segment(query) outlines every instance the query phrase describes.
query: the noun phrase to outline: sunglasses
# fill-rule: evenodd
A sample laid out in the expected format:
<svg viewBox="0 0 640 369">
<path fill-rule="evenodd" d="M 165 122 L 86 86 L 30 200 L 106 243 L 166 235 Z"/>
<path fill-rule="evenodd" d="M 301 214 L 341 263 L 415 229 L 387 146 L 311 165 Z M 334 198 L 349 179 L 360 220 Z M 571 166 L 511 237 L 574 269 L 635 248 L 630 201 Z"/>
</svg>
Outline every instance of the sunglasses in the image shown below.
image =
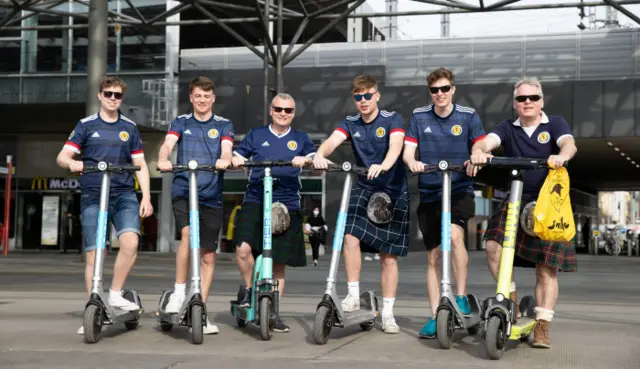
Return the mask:
<svg viewBox="0 0 640 369">
<path fill-rule="evenodd" d="M 353 97 L 355 101 L 360 102 L 363 98 L 368 101 L 369 100 L 371 100 L 374 94 L 378 92 L 377 91 L 372 93 L 359 94 L 355 94 Z"/>
<path fill-rule="evenodd" d="M 275 112 L 279 113 L 283 111 L 284 109 L 285 113 L 290 114 L 294 112 L 294 108 L 286 108 L 274 106 L 273 109 Z"/>
<path fill-rule="evenodd" d="M 103 91 L 102 93 L 105 98 L 109 99 L 113 96 L 116 100 L 121 100 L 123 97 L 123 93 L 119 92 L 107 91 Z"/>
<path fill-rule="evenodd" d="M 451 85 L 444 85 L 446 86 L 429 87 L 430 92 L 433 94 L 437 94 L 438 92 L 439 91 L 443 91 L 441 92 L 446 93 L 450 91 L 452 87 Z"/>
<path fill-rule="evenodd" d="M 515 100 L 520 103 L 526 102 L 528 98 L 531 102 L 536 102 L 540 100 L 542 96 L 538 95 L 520 95 L 515 97 Z"/>
</svg>

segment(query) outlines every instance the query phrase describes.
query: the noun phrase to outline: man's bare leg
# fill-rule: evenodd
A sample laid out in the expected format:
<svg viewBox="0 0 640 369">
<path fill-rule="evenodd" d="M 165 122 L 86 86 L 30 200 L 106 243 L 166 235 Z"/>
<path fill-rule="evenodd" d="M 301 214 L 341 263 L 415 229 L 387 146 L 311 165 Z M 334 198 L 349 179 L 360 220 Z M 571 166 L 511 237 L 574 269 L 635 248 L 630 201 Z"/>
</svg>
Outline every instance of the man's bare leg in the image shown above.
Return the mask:
<svg viewBox="0 0 640 369">
<path fill-rule="evenodd" d="M 344 312 L 349 312 L 359 310 L 360 306 L 360 298 L 359 281 L 362 261 L 361 258 L 360 241 L 352 235 L 348 234 L 344 236 L 343 254 L 348 285 L 348 293 L 346 298 L 342 302 L 342 307 Z"/>
</svg>

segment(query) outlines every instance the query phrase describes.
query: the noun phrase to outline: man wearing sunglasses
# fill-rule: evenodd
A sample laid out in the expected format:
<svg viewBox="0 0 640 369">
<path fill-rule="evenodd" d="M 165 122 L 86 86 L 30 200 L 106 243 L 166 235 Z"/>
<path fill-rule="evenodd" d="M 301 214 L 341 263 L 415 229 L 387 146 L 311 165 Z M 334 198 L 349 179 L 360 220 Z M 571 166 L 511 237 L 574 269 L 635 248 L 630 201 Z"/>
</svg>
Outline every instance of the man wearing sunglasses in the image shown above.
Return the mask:
<svg viewBox="0 0 640 369">
<path fill-rule="evenodd" d="M 542 110 L 544 103 L 541 83 L 536 79 L 528 78 L 520 81 L 515 84 L 513 105 L 518 114 L 517 120 L 506 120 L 497 125 L 491 133 L 474 145 L 470 160 L 473 165 L 467 167 L 468 174 L 475 175 L 477 171 L 476 165 L 484 164 L 492 156 L 490 152 L 502 145 L 507 157 L 548 158 L 549 167 L 559 168 L 576 154 L 577 150 L 574 139 L 566 121 L 561 116 L 547 116 Z M 534 347 L 551 348 L 548 327 L 553 317 L 558 295 L 557 271 L 572 272 L 577 270 L 575 247 L 572 242 L 545 241 L 525 233 L 518 222 L 519 231 L 516 240 L 514 266 L 536 269 L 536 286 L 535 291 L 536 309 L 536 325 L 534 329 Z M 497 281 L 507 212 L 507 201 L 505 200 L 490 220 L 485 236 L 487 257 L 491 274 Z M 538 194 L 546 179 L 548 169 L 524 172 L 523 198 L 520 202 L 524 205 L 537 199 Z M 517 301 L 515 282 L 511 282 L 511 299 Z"/>
<path fill-rule="evenodd" d="M 118 77 L 104 77 L 101 81 L 98 95 L 101 105 L 100 111 L 80 120 L 66 142 L 57 159 L 57 165 L 73 172 L 83 172 L 84 165 L 95 166 L 102 160 L 116 165 L 133 165 L 141 168 L 136 174 L 142 193 L 142 199 L 139 204 L 134 187 L 134 181 L 131 173 L 113 173 L 111 178 L 109 206 L 109 219 L 115 226 L 120 245 L 114 267 L 112 284 L 109 294 L 109 305 L 130 312 L 141 308 L 121 295 L 122 288 L 136 259 L 140 232 L 140 217 L 148 217 L 154 212 L 150 200 L 150 185 L 149 174 L 144 157 L 142 143 L 139 132 L 134 122 L 118 112 L 128 85 Z M 95 254 L 102 173 L 95 172 L 80 175 L 81 192 L 81 221 L 86 255 L 85 278 L 87 293 L 91 293 Z M 82 160 L 74 160 L 74 155 L 82 153 Z M 84 334 L 82 326 L 77 333 Z"/>
<path fill-rule="evenodd" d="M 234 140 L 234 131 L 232 121 L 212 113 L 215 100 L 215 85 L 209 78 L 201 76 L 191 80 L 189 87 L 190 91 L 189 98 L 194 112 L 178 116 L 171 124 L 159 152 L 158 169 L 169 170 L 173 167 L 168 159 L 177 143 L 177 165 L 187 165 L 190 160 L 196 160 L 199 164 L 214 165 L 219 169 L 224 170 L 230 165 Z M 201 281 L 202 300 L 206 303 L 213 278 L 218 238 L 223 219 L 222 204 L 222 192 L 224 173 L 197 172 L 200 227 Z M 188 171 L 173 174 L 172 196 L 173 210 L 177 226 L 181 234 L 181 239 L 176 256 L 176 277 L 174 290 L 165 308 L 166 313 L 178 314 L 186 296 L 186 284 L 189 267 L 190 239 L 189 186 Z M 218 334 L 219 328 L 207 319 L 203 334 Z"/>
<path fill-rule="evenodd" d="M 272 202 L 286 207 L 290 220 L 288 228 L 281 233 L 272 235 L 273 276 L 279 281 L 279 294 L 282 299 L 285 283 L 285 266 L 296 267 L 306 267 L 306 253 L 304 241 L 302 214 L 300 210 L 300 195 L 301 183 L 299 178 L 302 167 L 310 163 L 316 149 L 308 134 L 291 127 L 295 112 L 295 100 L 289 94 L 280 93 L 272 99 L 270 110 L 271 124 L 250 130 L 233 153 L 232 163 L 234 167 L 242 166 L 246 160 L 259 161 L 292 161 L 292 167 L 272 167 L 271 172 L 273 180 Z M 264 190 L 263 186 L 264 168 L 252 168 L 249 174 L 249 181 L 241 209 L 238 214 L 234 237 L 236 248 L 236 260 L 247 289 L 243 300 L 239 303 L 239 307 L 249 307 L 251 303 L 252 289 L 252 274 L 255 260 L 262 252 L 263 204 Z M 273 330 L 280 333 L 289 332 L 289 328 L 278 315 Z"/>
<path fill-rule="evenodd" d="M 333 153 L 336 148 L 346 140 L 351 141 L 357 165 L 370 168 L 367 176 L 359 175 L 356 185 L 351 192 L 345 229 L 345 236 L 343 249 L 348 286 L 348 294 L 341 303 L 343 311 L 350 312 L 360 309 L 360 295 L 359 284 L 362 252 L 380 254 L 382 273 L 382 291 L 383 295 L 382 328 L 385 333 L 395 334 L 400 331 L 393 315 L 393 311 L 398 281 L 397 256 L 405 257 L 408 253 L 409 215 L 409 202 L 406 169 L 402 162 L 398 159 L 402 151 L 405 132 L 403 117 L 398 113 L 378 109 L 380 95 L 375 77 L 368 75 L 360 75 L 355 78 L 352 85 L 352 94 L 358 114 L 354 116 L 349 116 L 339 124 L 333 133 L 319 148 L 313 166 L 318 169 L 327 168 L 330 162 L 325 158 Z M 391 199 L 389 209 L 391 217 L 388 221 L 381 223 L 375 222 L 368 216 L 368 209 L 371 198 L 381 192 Z"/>
<path fill-rule="evenodd" d="M 405 140 L 404 161 L 413 173 L 423 172 L 425 164 L 437 165 L 440 160 L 446 160 L 453 165 L 462 165 L 468 160 L 473 143 L 485 136 L 485 132 L 481 121 L 474 109 L 451 102 L 455 93 L 454 74 L 449 69 L 439 68 L 430 73 L 426 79 L 433 104 L 415 109 L 409 123 L 409 129 Z M 436 173 L 420 174 L 418 183 L 421 202 L 417 210 L 418 223 L 428 255 L 427 287 L 432 315 L 419 333 L 420 338 L 436 338 L 436 315 L 440 299 L 440 282 L 442 270 L 441 249 L 442 174 Z M 468 265 L 468 256 L 464 241 L 464 230 L 468 220 L 475 215 L 475 204 L 472 180 L 465 173 L 451 172 L 451 245 L 454 275 L 456 283 L 456 303 L 463 314 L 470 314 L 470 308 L 466 293 L 466 288 Z M 420 159 L 414 158 L 417 151 Z"/>
</svg>

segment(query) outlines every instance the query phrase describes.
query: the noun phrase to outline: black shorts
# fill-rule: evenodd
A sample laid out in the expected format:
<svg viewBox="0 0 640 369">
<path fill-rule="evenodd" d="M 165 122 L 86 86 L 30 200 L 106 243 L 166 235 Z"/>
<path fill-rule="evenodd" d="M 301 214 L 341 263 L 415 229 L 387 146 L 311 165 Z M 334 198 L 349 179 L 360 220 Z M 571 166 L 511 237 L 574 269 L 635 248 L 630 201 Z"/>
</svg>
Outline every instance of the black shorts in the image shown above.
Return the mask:
<svg viewBox="0 0 640 369">
<path fill-rule="evenodd" d="M 442 210 L 442 203 L 438 201 L 426 203 L 420 203 L 417 212 L 419 227 L 423 237 L 423 242 L 427 250 L 431 250 L 436 248 L 441 244 Z M 461 226 L 464 229 L 468 220 L 475 215 L 475 204 L 474 195 L 469 193 L 454 194 L 451 199 L 451 223 Z"/>
<path fill-rule="evenodd" d="M 210 250 L 217 250 L 222 220 L 223 213 L 221 208 L 215 208 L 199 205 L 200 248 Z M 187 198 L 177 198 L 173 200 L 173 211 L 178 229 L 181 232 L 184 227 L 188 227 L 190 224 L 189 211 L 189 204 Z"/>
</svg>

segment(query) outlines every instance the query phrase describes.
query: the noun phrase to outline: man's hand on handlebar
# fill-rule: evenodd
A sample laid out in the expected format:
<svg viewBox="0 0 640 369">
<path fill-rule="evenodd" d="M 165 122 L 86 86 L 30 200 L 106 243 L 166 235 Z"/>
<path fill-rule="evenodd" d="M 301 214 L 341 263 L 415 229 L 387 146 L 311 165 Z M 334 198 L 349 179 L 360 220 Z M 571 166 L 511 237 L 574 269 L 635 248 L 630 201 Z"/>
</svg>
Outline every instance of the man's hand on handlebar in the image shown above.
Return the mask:
<svg viewBox="0 0 640 369">
<path fill-rule="evenodd" d="M 158 169 L 162 171 L 171 171 L 173 167 L 171 162 L 167 160 L 159 160 L 157 164 Z"/>
<path fill-rule="evenodd" d="M 216 163 L 215 165 L 216 169 L 227 169 L 231 164 L 231 162 L 225 159 L 217 159 Z"/>
<path fill-rule="evenodd" d="M 548 159 L 548 164 L 551 168 L 556 169 L 563 167 L 565 162 L 569 161 L 569 158 L 566 157 L 562 155 L 551 155 Z"/>
<path fill-rule="evenodd" d="M 308 164 L 312 163 L 311 159 L 305 156 L 295 156 L 291 161 L 293 167 L 297 168 L 301 168 Z"/>
<path fill-rule="evenodd" d="M 323 157 L 318 154 L 317 153 L 314 157 L 313 161 L 313 165 L 315 169 L 327 169 L 330 164 L 331 164 L 329 160 Z"/>
<path fill-rule="evenodd" d="M 424 163 L 421 162 L 416 160 L 414 160 L 410 162 L 408 166 L 411 172 L 414 173 L 420 173 L 424 171 L 425 167 Z"/>
<path fill-rule="evenodd" d="M 76 160 L 72 160 L 69 165 L 69 170 L 72 172 L 82 172 L 84 168 L 84 163 L 81 161 Z"/>
<path fill-rule="evenodd" d="M 371 180 L 378 177 L 382 171 L 386 171 L 388 169 L 386 169 L 380 164 L 374 164 L 369 167 L 369 169 L 367 177 L 370 181 Z"/>
<path fill-rule="evenodd" d="M 239 156 L 233 156 L 232 159 L 231 163 L 233 167 L 238 167 L 242 166 L 245 162 L 246 160 L 243 158 Z"/>
</svg>

